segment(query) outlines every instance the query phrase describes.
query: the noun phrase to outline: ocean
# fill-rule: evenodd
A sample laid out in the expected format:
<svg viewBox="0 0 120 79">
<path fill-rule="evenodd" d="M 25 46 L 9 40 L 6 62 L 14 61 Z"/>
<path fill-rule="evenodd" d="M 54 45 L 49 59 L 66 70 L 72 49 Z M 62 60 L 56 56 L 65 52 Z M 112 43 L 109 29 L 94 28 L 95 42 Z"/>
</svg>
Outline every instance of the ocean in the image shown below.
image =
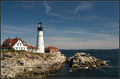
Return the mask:
<svg viewBox="0 0 120 79">
<path fill-rule="evenodd" d="M 115 49 L 111 50 L 113 49 L 109 50 L 60 50 L 62 53 L 63 54 L 68 58 L 68 57 L 72 56 L 76 53 L 81 52 L 89 53 L 90 55 L 103 60 L 106 60 L 109 65 L 108 67 L 104 67 L 96 70 L 80 70 L 76 72 L 69 72 L 69 66 L 66 61 L 65 65 L 58 71 L 53 73 L 47 75 L 46 78 L 54 78 L 52 79 L 61 78 L 65 78 L 69 77 L 69 78 L 73 77 L 74 79 L 77 78 L 84 78 L 91 77 L 89 78 L 95 77 L 104 78 L 102 77 L 107 78 L 107 77 L 112 78 L 118 78 L 118 58 L 119 50 Z"/>
</svg>

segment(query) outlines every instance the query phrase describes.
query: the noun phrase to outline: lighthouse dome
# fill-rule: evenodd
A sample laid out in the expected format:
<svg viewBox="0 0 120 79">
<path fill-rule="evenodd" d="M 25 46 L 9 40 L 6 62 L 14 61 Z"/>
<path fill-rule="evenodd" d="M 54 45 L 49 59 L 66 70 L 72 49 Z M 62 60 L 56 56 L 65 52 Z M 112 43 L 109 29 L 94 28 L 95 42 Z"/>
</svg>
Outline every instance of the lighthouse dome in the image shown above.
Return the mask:
<svg viewBox="0 0 120 79">
<path fill-rule="evenodd" d="M 42 24 L 40 21 L 38 24 Z"/>
</svg>

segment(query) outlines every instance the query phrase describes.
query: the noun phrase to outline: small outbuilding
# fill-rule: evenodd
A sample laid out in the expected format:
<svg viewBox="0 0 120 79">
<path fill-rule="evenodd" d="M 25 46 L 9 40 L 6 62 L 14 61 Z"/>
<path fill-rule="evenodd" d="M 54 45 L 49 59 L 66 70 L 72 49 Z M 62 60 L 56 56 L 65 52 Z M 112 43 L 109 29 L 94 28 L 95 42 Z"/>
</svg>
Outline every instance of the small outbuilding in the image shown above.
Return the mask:
<svg viewBox="0 0 120 79">
<path fill-rule="evenodd" d="M 50 46 L 45 48 L 45 52 L 50 53 L 54 53 L 58 52 L 58 48 L 57 48 L 53 46 Z"/>
</svg>

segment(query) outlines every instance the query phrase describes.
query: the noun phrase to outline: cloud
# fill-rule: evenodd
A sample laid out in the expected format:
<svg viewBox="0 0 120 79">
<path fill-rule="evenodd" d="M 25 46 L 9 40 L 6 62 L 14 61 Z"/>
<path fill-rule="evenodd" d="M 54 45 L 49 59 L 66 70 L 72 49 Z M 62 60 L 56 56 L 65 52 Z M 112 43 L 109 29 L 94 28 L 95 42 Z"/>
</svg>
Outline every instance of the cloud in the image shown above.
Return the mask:
<svg viewBox="0 0 120 79">
<path fill-rule="evenodd" d="M 52 8 L 45 2 L 44 1 L 44 5 L 46 9 L 46 13 L 49 14 L 49 13 Z"/>
<path fill-rule="evenodd" d="M 78 17 L 76 18 L 79 20 L 86 21 L 90 21 L 97 20 L 106 19 L 104 17 L 93 15 L 88 15 L 90 16 L 86 16 L 82 17 L 84 16 Z"/>
<path fill-rule="evenodd" d="M 113 39 L 112 37 L 114 37 L 114 35 L 108 34 L 107 33 L 102 33 L 98 31 L 98 32 L 92 32 L 93 31 L 85 30 L 85 29 L 81 29 L 81 28 L 69 28 L 69 29 L 63 29 L 61 30 L 59 29 L 60 30 L 54 29 L 54 28 L 48 30 L 48 29 L 45 29 L 45 31 L 47 31 L 48 34 L 52 34 L 53 35 L 53 37 L 55 37 L 59 35 L 59 38 L 61 36 L 63 37 L 63 36 L 66 36 L 68 38 L 68 37 L 77 37 L 78 39 L 79 37 L 89 38 L 89 39 L 102 39 L 105 40 L 106 39 L 106 40 Z M 56 30 L 56 31 L 53 30 Z M 56 32 L 56 31 L 58 31 Z"/>
<path fill-rule="evenodd" d="M 77 19 L 78 20 L 86 21 L 97 20 L 95 19 L 99 20 L 97 19 L 102 19 L 104 18 L 99 16 L 93 15 L 91 15 L 84 17 L 83 16 L 79 17 L 78 16 L 76 17 L 73 13 L 72 15 L 74 16 L 69 16 L 69 14 L 65 15 L 67 14 L 62 15 L 54 12 L 50 10 L 54 9 L 49 5 L 48 6 L 47 2 L 44 2 L 44 5 L 46 10 L 46 14 L 58 17 L 62 19 L 73 20 Z M 78 7 L 76 7 L 74 12 L 76 13 L 82 10 L 85 10 L 92 9 L 94 5 L 92 4 L 94 3 L 81 3 L 76 6 Z"/>
<path fill-rule="evenodd" d="M 2 37 L 1 42 L 2 44 L 3 42 L 7 37 L 14 38 L 17 36 L 21 38 L 23 38 L 23 40 L 25 40 L 29 45 L 34 45 L 35 47 L 36 42 L 36 38 L 34 37 L 37 37 L 37 28 L 35 29 L 32 24 L 32 26 L 29 25 L 29 27 L 25 26 L 14 26 L 6 25 L 2 25 L 1 30 L 2 35 L 1 33 Z M 26 41 L 26 40 L 27 40 L 28 41 Z"/>
<path fill-rule="evenodd" d="M 59 37 L 57 38 L 52 38 L 48 39 L 51 41 L 49 42 L 45 42 L 46 47 L 52 45 L 57 47 L 61 49 L 107 49 L 118 48 L 119 46 L 119 41 L 117 40 L 92 40 L 80 41 L 83 39 L 79 38 L 70 38 L 62 37 L 64 38 Z"/>
<path fill-rule="evenodd" d="M 25 32 L 21 32 L 13 31 L 6 30 L 1 32 L 4 32 L 2 33 L 14 34 L 23 34 Z"/>
<path fill-rule="evenodd" d="M 57 14 L 52 12 L 53 13 L 49 13 L 51 14 L 49 15 L 58 16 L 60 17 L 61 16 Z"/>
<path fill-rule="evenodd" d="M 54 28 L 50 29 L 44 29 L 44 33 L 50 34 L 52 36 L 48 36 L 44 37 L 45 43 L 45 47 L 53 45 L 54 46 L 58 47 L 60 49 L 96 49 L 100 48 L 98 49 L 107 48 L 105 49 L 110 48 L 118 48 L 119 46 L 119 39 L 114 37 L 114 35 L 113 35 L 102 33 L 96 32 L 98 33 L 91 32 L 87 30 L 79 28 L 72 28 L 68 29 L 58 30 Z M 5 33 L 12 34 L 22 34 L 29 33 L 30 36 L 32 34 L 30 33 L 37 31 L 35 30 L 30 30 L 34 28 L 32 28 L 26 27 L 22 29 L 21 27 L 10 26 L 6 26 L 5 28 L 4 26 L 4 31 L 2 27 L 2 31 Z M 30 45 L 34 45 L 34 47 L 36 43 L 36 39 L 32 37 L 34 37 L 35 36 L 29 37 L 25 38 L 23 38 L 27 40 L 26 42 Z M 14 31 L 11 29 L 14 28 Z M 27 39 L 29 38 L 29 40 Z M 97 38 L 99 39 L 96 39 Z"/>
<path fill-rule="evenodd" d="M 88 10 L 93 8 L 95 6 L 90 2 L 85 3 L 87 2 L 85 2 L 83 3 L 78 4 L 76 8 L 75 9 L 74 13 L 76 13 L 80 11 Z"/>
<path fill-rule="evenodd" d="M 73 31 L 69 30 L 65 31 L 64 33 L 70 34 L 73 35 L 78 35 L 87 36 L 89 39 L 89 37 L 94 38 L 101 38 L 108 39 L 109 37 L 109 39 L 113 36 L 109 35 L 111 34 L 99 33 L 94 32 L 96 33 L 92 32 L 91 32 L 84 30 L 79 30 L 75 29 L 77 30 L 71 30 Z"/>
<path fill-rule="evenodd" d="M 28 33 L 35 32 L 36 29 L 34 29 L 30 27 L 24 27 L 24 29 L 22 25 L 22 27 L 18 26 L 11 26 L 6 25 L 2 26 L 2 33 L 13 34 L 21 34 Z"/>
<path fill-rule="evenodd" d="M 78 28 L 74 28 L 73 30 L 72 28 L 70 29 L 59 30 L 53 31 L 56 29 L 48 29 L 50 30 L 46 32 L 52 35 L 50 36 L 45 37 L 45 45 L 46 47 L 52 45 L 62 49 L 73 49 L 84 48 L 84 49 L 91 48 L 89 49 L 93 48 L 91 49 L 97 48 L 95 49 L 104 48 L 117 48 L 119 47 L 118 43 L 119 45 L 119 41 L 118 37 L 116 37 L 113 35 L 104 33 L 94 32 L 90 32 L 90 31 Z"/>
<path fill-rule="evenodd" d="M 72 19 L 68 17 L 70 16 L 67 17 L 63 15 L 56 13 L 52 11 L 51 12 L 52 8 L 51 6 L 46 3 L 48 2 L 44 2 L 44 5 L 46 10 L 46 14 L 49 15 L 55 16 L 60 18 L 69 20 Z"/>
</svg>

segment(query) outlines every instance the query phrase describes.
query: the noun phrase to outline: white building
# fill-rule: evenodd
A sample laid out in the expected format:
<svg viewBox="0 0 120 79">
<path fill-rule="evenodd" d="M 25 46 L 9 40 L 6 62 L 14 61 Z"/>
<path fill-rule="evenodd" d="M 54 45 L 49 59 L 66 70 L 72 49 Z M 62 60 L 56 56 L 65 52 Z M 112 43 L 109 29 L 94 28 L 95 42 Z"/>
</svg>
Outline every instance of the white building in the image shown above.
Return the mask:
<svg viewBox="0 0 120 79">
<path fill-rule="evenodd" d="M 39 50 L 38 53 L 44 53 L 45 52 L 44 48 L 44 44 L 43 33 L 43 29 L 41 21 L 39 24 L 38 22 L 38 28 L 37 41 L 36 46 Z"/>
<path fill-rule="evenodd" d="M 25 41 L 20 38 L 15 37 L 17 38 L 13 39 L 11 39 L 9 38 L 4 41 L 2 45 L 2 49 L 9 49 L 22 50 L 33 52 L 37 52 L 38 50 L 38 48 L 37 47 L 29 46 Z"/>
</svg>

